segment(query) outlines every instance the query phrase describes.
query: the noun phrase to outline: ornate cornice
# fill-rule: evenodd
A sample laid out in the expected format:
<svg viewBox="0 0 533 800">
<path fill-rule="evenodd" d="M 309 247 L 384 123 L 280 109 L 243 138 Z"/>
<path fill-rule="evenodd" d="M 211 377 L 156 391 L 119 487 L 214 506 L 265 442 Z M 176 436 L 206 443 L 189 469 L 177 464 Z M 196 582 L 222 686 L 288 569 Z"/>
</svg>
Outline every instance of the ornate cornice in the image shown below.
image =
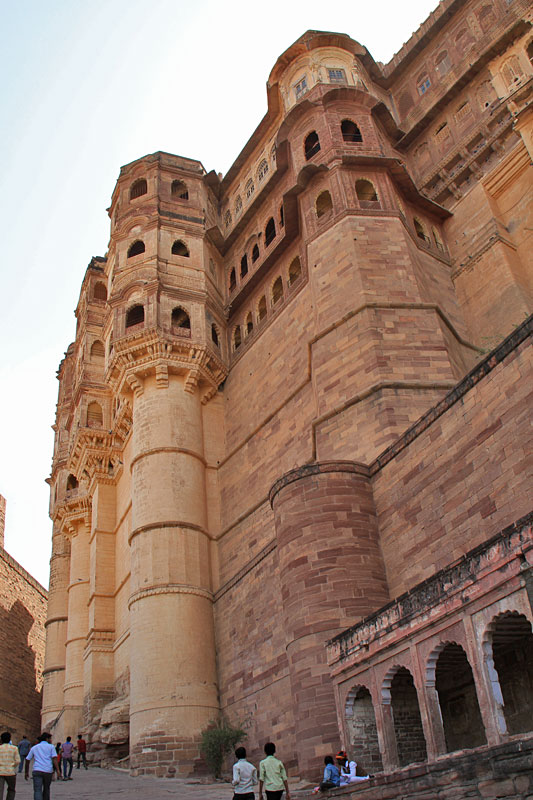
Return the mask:
<svg viewBox="0 0 533 800">
<path fill-rule="evenodd" d="M 219 386 L 226 378 L 228 371 L 222 360 L 203 342 L 196 342 L 165 336 L 155 328 L 144 328 L 113 343 L 113 353 L 106 376 L 109 385 L 116 394 L 129 393 L 130 389 L 137 396 L 142 395 L 144 378 L 150 375 L 155 375 L 157 384 L 160 388 L 167 388 L 169 374 L 180 374 L 185 376 L 184 390 L 192 393 L 197 386 L 201 389 L 202 403 L 206 403 L 216 392 Z"/>
<path fill-rule="evenodd" d="M 91 503 L 89 495 L 81 489 L 73 490 L 71 494 L 64 502 L 56 504 L 52 517 L 53 521 L 58 524 L 60 531 L 66 535 L 76 535 L 78 528 L 82 525 L 89 526 L 91 518 Z"/>
</svg>

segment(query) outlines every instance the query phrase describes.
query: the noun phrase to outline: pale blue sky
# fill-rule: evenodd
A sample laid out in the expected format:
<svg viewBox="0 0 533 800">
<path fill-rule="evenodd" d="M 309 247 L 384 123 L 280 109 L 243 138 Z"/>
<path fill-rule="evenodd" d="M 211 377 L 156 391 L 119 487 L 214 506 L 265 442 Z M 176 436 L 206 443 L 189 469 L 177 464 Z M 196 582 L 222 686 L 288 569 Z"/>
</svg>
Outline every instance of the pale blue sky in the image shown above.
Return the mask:
<svg viewBox="0 0 533 800">
<path fill-rule="evenodd" d="M 3 224 L 0 333 L 0 491 L 7 499 L 6 550 L 47 587 L 52 522 L 48 519 L 48 488 L 44 481 L 50 470 L 57 383 L 54 373 L 75 332 L 74 310 L 85 269 L 92 256 L 106 254 L 110 225 L 106 212 L 120 166 L 158 149 L 201 160 L 206 168 L 225 173 L 266 111 L 266 79 L 279 54 L 308 29 L 341 31 L 367 46 L 376 60 L 388 61 L 437 4 L 428 0 L 366 2 L 310 0 L 300 4 L 274 0 L 260 7 L 241 0 L 184 2 L 177 0 L 19 0 L 0 3 L 2 39 L 0 66 L 3 82 L 0 109 L 0 143 L 4 164 L 0 193 L 0 213 Z"/>
</svg>

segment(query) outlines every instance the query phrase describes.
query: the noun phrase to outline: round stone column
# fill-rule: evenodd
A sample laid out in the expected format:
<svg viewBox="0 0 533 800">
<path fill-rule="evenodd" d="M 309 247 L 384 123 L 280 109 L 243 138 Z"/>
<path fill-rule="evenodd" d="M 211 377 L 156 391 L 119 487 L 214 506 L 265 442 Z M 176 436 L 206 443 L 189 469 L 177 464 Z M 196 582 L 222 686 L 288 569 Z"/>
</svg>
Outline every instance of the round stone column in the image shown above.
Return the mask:
<svg viewBox="0 0 533 800">
<path fill-rule="evenodd" d="M 299 774 L 306 778 L 316 777 L 323 765 L 323 757 L 340 748 L 340 741 L 334 693 L 326 660 L 326 641 L 389 601 L 385 572 L 380 549 L 373 497 L 367 467 L 351 462 L 323 462 L 302 467 L 288 473 L 276 482 L 269 493 L 275 519 L 281 588 L 294 712 Z"/>
<path fill-rule="evenodd" d="M 46 646 L 43 676 L 42 730 L 48 730 L 49 725 L 59 716 L 64 703 L 65 661 L 65 644 L 67 636 L 68 604 L 68 592 L 70 565 L 70 542 L 61 532 L 59 523 L 55 522 L 52 539 L 52 554 L 50 564 L 50 582 L 48 598 L 46 629 Z"/>
<path fill-rule="evenodd" d="M 183 376 L 171 375 L 166 383 L 149 376 L 135 390 L 133 419 L 131 569 L 130 624 L 130 762 L 134 773 L 149 772 L 159 775 L 190 774 L 198 757 L 200 732 L 218 713 L 214 632 L 207 519 L 201 402 L 198 390 L 186 384 Z"/>
<path fill-rule="evenodd" d="M 89 572 L 89 527 L 87 521 L 80 521 L 76 527 L 76 531 L 71 537 L 70 573 L 68 591 L 68 617 L 65 659 L 64 710 L 58 730 L 72 736 L 82 729 L 83 721 L 84 679 L 84 651 L 87 640 L 88 626 Z"/>
</svg>

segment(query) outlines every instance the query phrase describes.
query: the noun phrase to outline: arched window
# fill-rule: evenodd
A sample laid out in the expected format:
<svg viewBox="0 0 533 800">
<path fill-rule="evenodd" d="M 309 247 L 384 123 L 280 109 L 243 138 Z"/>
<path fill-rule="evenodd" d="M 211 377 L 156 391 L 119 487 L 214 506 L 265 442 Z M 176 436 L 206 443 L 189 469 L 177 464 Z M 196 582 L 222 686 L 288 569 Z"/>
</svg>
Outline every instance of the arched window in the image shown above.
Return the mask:
<svg viewBox="0 0 533 800">
<path fill-rule="evenodd" d="M 224 221 L 225 227 L 229 227 L 230 226 L 232 222 L 232 218 L 231 211 L 228 209 L 225 213 L 224 217 Z"/>
<path fill-rule="evenodd" d="M 412 763 L 427 760 L 427 753 L 420 713 L 417 693 L 411 673 L 404 667 L 400 667 L 396 672 L 390 683 L 390 699 L 392 708 L 394 727 L 399 762 L 400 768 Z"/>
<path fill-rule="evenodd" d="M 257 244 L 255 244 L 252 250 L 252 263 L 254 263 L 258 260 L 260 255 L 259 248 Z"/>
<path fill-rule="evenodd" d="M 413 100 L 411 95 L 409 91 L 404 91 L 400 96 L 398 104 L 399 113 L 402 120 L 408 113 L 413 106 Z"/>
<path fill-rule="evenodd" d="M 414 154 L 417 161 L 421 167 L 430 163 L 430 156 L 429 147 L 427 142 L 424 142 L 416 149 Z"/>
<path fill-rule="evenodd" d="M 93 294 L 93 300 L 107 301 L 107 289 L 104 283 L 100 282 L 97 282 L 94 287 Z"/>
<path fill-rule="evenodd" d="M 105 359 L 105 349 L 103 343 L 99 340 L 95 340 L 91 347 L 90 353 L 91 359 Z"/>
<path fill-rule="evenodd" d="M 482 110 L 488 109 L 491 104 L 496 98 L 496 94 L 491 82 L 487 80 L 488 81 L 484 81 L 478 89 L 476 94 L 480 106 Z"/>
<path fill-rule="evenodd" d="M 190 255 L 188 248 L 182 240 L 177 240 L 173 243 L 171 251 L 173 255 L 177 255 L 183 257 L 189 257 Z"/>
<path fill-rule="evenodd" d="M 248 271 L 248 264 L 247 255 L 246 253 L 242 256 L 240 264 L 240 275 L 242 279 L 247 273 Z"/>
<path fill-rule="evenodd" d="M 190 331 L 191 327 L 190 318 L 186 311 L 180 307 L 175 307 L 172 311 L 171 319 L 171 323 L 172 327 L 177 328 L 184 330 Z"/>
<path fill-rule="evenodd" d="M 455 39 L 455 46 L 458 52 L 461 56 L 465 55 L 468 50 L 473 46 L 474 40 L 472 36 L 468 30 L 464 27 L 457 35 Z"/>
<path fill-rule="evenodd" d="M 265 177 L 269 170 L 268 162 L 264 159 L 263 159 L 260 164 L 258 170 L 258 181 L 261 182 Z"/>
<path fill-rule="evenodd" d="M 383 768 L 378 739 L 375 715 L 372 698 L 368 689 L 364 686 L 358 686 L 351 690 L 347 698 L 345 708 L 346 727 L 348 732 L 350 745 L 349 750 L 356 753 L 367 770 L 372 773 L 381 772 Z"/>
<path fill-rule="evenodd" d="M 248 336 L 252 333 L 253 329 L 253 321 L 252 314 L 253 313 L 249 312 L 246 318 L 245 327 L 247 337 Z"/>
<path fill-rule="evenodd" d="M 248 200 L 251 199 L 252 196 L 255 190 L 255 186 L 252 178 L 250 178 L 247 182 L 245 186 L 245 190 L 246 196 Z"/>
<path fill-rule="evenodd" d="M 531 41 L 528 46 L 526 52 L 529 60 L 532 65 L 533 65 L 533 41 Z"/>
<path fill-rule="evenodd" d="M 377 194 L 373 183 L 367 179 L 357 179 L 355 186 L 357 198 L 361 202 L 377 202 L 378 200 Z"/>
<path fill-rule="evenodd" d="M 498 682 L 503 703 L 503 714 L 509 735 L 530 732 L 533 728 L 533 636 L 531 623 L 523 614 L 513 611 L 500 616 L 491 622 L 488 648 L 485 648 L 487 664 L 494 690 L 495 679 Z"/>
<path fill-rule="evenodd" d="M 323 216 L 332 210 L 332 200 L 329 191 L 325 190 L 319 194 L 316 200 L 315 206 L 317 218 L 319 218 Z"/>
<path fill-rule="evenodd" d="M 274 219 L 271 217 L 268 221 L 266 225 L 265 232 L 265 245 L 267 248 L 274 239 L 276 235 L 276 231 Z"/>
<path fill-rule="evenodd" d="M 429 237 L 428 237 L 424 227 L 420 221 L 415 217 L 413 221 L 415 231 L 418 238 L 419 238 L 429 244 Z"/>
<path fill-rule="evenodd" d="M 288 280 L 289 286 L 293 285 L 298 279 L 302 274 L 300 258 L 296 256 L 292 261 L 289 267 Z"/>
<path fill-rule="evenodd" d="M 235 268 L 232 268 L 231 273 L 230 271 L 229 287 L 229 291 L 231 292 L 235 290 L 236 286 L 236 275 Z"/>
<path fill-rule="evenodd" d="M 132 307 L 127 310 L 125 327 L 128 328 L 139 324 L 144 323 L 145 314 L 144 313 L 144 306 L 139 304 Z"/>
<path fill-rule="evenodd" d="M 348 119 L 346 119 L 341 122 L 341 129 L 343 140 L 346 142 L 355 143 L 359 143 L 363 141 L 363 138 L 359 128 L 356 123 Z"/>
<path fill-rule="evenodd" d="M 171 196 L 176 199 L 185 200 L 189 200 L 189 195 L 188 190 L 186 185 L 183 181 L 179 180 L 174 180 L 171 185 Z"/>
<path fill-rule="evenodd" d="M 511 56 L 504 64 L 501 71 L 505 83 L 508 89 L 512 88 L 520 79 L 524 75 L 517 56 Z"/>
<path fill-rule="evenodd" d="M 281 277 L 279 276 L 274 282 L 272 288 L 272 305 L 275 305 L 279 300 L 283 298 L 283 286 Z"/>
<path fill-rule="evenodd" d="M 450 71 L 451 67 L 451 61 L 447 50 L 443 50 L 438 54 L 435 62 L 435 66 L 438 73 L 442 78 L 445 75 Z"/>
<path fill-rule="evenodd" d="M 257 318 L 260 323 L 267 315 L 267 305 L 266 298 L 263 294 L 258 303 L 257 310 Z"/>
<path fill-rule="evenodd" d="M 458 124 L 464 125 L 472 116 L 472 109 L 468 101 L 464 101 L 458 108 L 455 114 L 455 119 Z"/>
<path fill-rule="evenodd" d="M 481 28 L 484 33 L 489 33 L 492 27 L 496 20 L 493 7 L 487 4 L 480 9 L 477 15 L 479 23 Z"/>
<path fill-rule="evenodd" d="M 211 338 L 213 343 L 218 347 L 219 347 L 219 336 L 217 328 L 214 322 L 211 326 Z"/>
<path fill-rule="evenodd" d="M 284 226 L 284 207 L 282 203 L 279 209 L 279 223 L 281 228 L 285 227 Z"/>
<path fill-rule="evenodd" d="M 101 406 L 97 402 L 92 402 L 88 404 L 87 413 L 87 427 L 94 427 L 101 428 L 103 425 L 103 414 Z"/>
<path fill-rule="evenodd" d="M 236 350 L 240 347 L 242 340 L 241 331 L 240 326 L 236 326 L 234 329 L 233 334 L 233 349 Z"/>
<path fill-rule="evenodd" d="M 270 158 L 273 165 L 275 166 L 276 164 L 277 157 L 276 144 L 274 144 L 271 149 L 270 154 Z"/>
<path fill-rule="evenodd" d="M 432 230 L 433 238 L 437 249 L 444 253 L 445 250 L 444 245 L 441 238 L 439 233 L 435 227 L 433 227 Z"/>
<path fill-rule="evenodd" d="M 450 146 L 452 142 L 452 138 L 449 126 L 448 126 L 447 122 L 442 122 L 435 132 L 435 139 L 441 151 L 445 150 Z"/>
<path fill-rule="evenodd" d="M 70 473 L 67 479 L 66 488 L 67 491 L 71 491 L 78 488 L 78 482 L 77 477 Z"/>
<path fill-rule="evenodd" d="M 444 730 L 447 752 L 476 747 L 486 744 L 486 737 L 481 715 L 472 671 L 465 652 L 461 646 L 453 642 L 445 645 L 438 656 L 435 669 L 435 682 Z"/>
<path fill-rule="evenodd" d="M 147 183 L 146 179 L 142 178 L 137 180 L 131 185 L 130 192 L 130 199 L 134 199 L 146 194 L 147 192 Z"/>
<path fill-rule="evenodd" d="M 430 79 L 427 73 L 424 72 L 418 75 L 417 82 L 416 82 L 418 94 L 422 96 L 427 92 L 431 85 Z"/>
<path fill-rule="evenodd" d="M 305 159 L 308 160 L 310 159 L 320 151 L 320 143 L 318 135 L 316 131 L 312 131 L 305 139 L 304 144 L 304 149 Z"/>
<path fill-rule="evenodd" d="M 130 246 L 127 253 L 127 257 L 130 258 L 136 256 L 145 252 L 145 246 L 143 240 L 137 240 Z"/>
<path fill-rule="evenodd" d="M 235 207 L 235 216 L 238 217 L 242 212 L 243 205 L 241 196 L 239 195 L 238 195 L 236 200 Z"/>
</svg>

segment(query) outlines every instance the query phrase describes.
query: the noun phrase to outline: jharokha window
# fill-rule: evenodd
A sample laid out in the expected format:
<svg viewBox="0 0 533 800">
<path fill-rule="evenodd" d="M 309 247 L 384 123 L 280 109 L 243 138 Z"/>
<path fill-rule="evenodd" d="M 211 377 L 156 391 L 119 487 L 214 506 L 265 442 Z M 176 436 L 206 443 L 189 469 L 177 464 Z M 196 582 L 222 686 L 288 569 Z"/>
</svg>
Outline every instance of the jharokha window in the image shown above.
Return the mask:
<svg viewBox="0 0 533 800">
<path fill-rule="evenodd" d="M 304 144 L 304 149 L 305 159 L 308 160 L 318 153 L 320 150 L 320 143 L 318 135 L 316 131 L 312 131 L 306 138 Z"/>
<path fill-rule="evenodd" d="M 363 138 L 359 128 L 356 123 L 348 119 L 344 119 L 341 124 L 341 129 L 343 140 L 346 142 L 360 143 L 363 142 Z"/>
<path fill-rule="evenodd" d="M 189 200 L 189 195 L 188 190 L 186 185 L 183 181 L 177 180 L 173 180 L 171 187 L 171 194 L 173 198 L 183 200 Z"/>
<path fill-rule="evenodd" d="M 137 240 L 130 246 L 127 253 L 127 257 L 130 258 L 145 252 L 145 246 L 143 241 Z"/>
<path fill-rule="evenodd" d="M 134 199 L 146 194 L 147 192 L 147 181 L 143 178 L 142 178 L 135 181 L 132 185 L 130 189 L 130 199 Z"/>
<path fill-rule="evenodd" d="M 144 309 L 144 305 L 135 305 L 128 310 L 126 316 L 126 320 L 125 327 L 127 328 L 143 323 L 145 318 Z"/>
<path fill-rule="evenodd" d="M 345 84 L 346 82 L 346 75 L 344 69 L 338 68 L 328 68 L 327 73 L 328 71 L 328 79 L 330 83 L 334 83 Z"/>
<path fill-rule="evenodd" d="M 295 96 L 297 100 L 301 99 L 308 90 L 307 79 L 304 75 L 294 86 Z"/>
</svg>

